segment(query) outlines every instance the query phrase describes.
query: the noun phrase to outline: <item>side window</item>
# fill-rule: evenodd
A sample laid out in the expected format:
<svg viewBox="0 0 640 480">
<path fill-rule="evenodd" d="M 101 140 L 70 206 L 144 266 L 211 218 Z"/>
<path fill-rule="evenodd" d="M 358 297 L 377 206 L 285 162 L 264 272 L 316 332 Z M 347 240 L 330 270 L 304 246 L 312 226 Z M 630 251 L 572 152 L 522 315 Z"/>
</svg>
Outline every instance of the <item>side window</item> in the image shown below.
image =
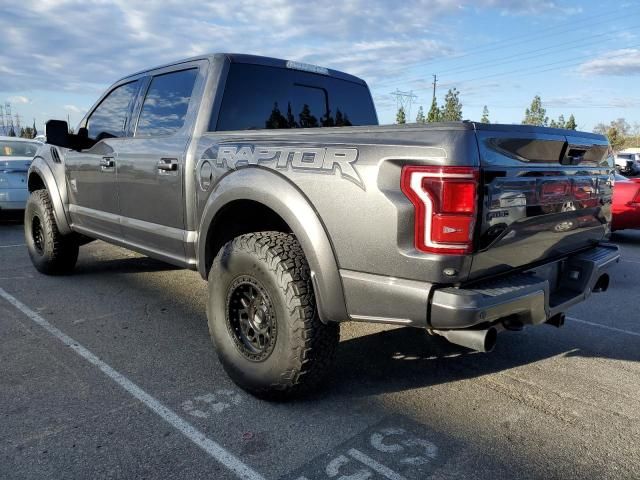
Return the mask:
<svg viewBox="0 0 640 480">
<path fill-rule="evenodd" d="M 139 85 L 139 80 L 122 85 L 111 91 L 92 113 L 89 118 L 87 125 L 89 138 L 96 141 L 108 138 L 122 137 L 125 133 L 126 121 L 129 113 Z"/>
<path fill-rule="evenodd" d="M 136 131 L 136 136 L 149 135 L 147 136 L 167 135 L 171 134 L 183 127 L 190 99 L 197 75 L 197 68 L 154 76 L 152 80 L 142 107 Z"/>
</svg>

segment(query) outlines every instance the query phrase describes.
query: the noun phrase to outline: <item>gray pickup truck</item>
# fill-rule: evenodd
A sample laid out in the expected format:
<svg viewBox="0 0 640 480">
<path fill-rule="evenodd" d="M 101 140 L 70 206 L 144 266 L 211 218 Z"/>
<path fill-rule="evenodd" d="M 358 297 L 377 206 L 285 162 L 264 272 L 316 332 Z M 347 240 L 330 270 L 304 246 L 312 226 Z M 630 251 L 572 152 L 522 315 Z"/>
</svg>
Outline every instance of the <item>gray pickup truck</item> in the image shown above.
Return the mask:
<svg viewBox="0 0 640 480">
<path fill-rule="evenodd" d="M 609 280 L 606 269 L 620 258 L 617 247 L 604 243 L 610 228 L 612 156 L 606 138 L 594 134 L 529 126 L 489 125 L 466 122 L 425 125 L 379 126 L 372 98 L 365 81 L 347 74 L 302 63 L 245 55 L 218 54 L 190 59 L 137 73 L 115 82 L 88 112 L 75 134 L 69 134 L 66 122 L 51 120 L 47 126 L 47 141 L 33 161 L 28 176 L 29 199 L 25 217 L 25 234 L 31 259 L 38 270 L 46 274 L 70 273 L 76 262 L 80 245 L 97 238 L 200 273 L 208 282 L 207 314 L 210 332 L 222 365 L 237 385 L 258 396 L 280 399 L 309 390 L 324 379 L 339 340 L 339 322 L 352 320 L 416 327 L 478 351 L 491 351 L 499 331 L 540 324 L 563 325 L 565 311 L 594 292 L 606 290 Z"/>
</svg>

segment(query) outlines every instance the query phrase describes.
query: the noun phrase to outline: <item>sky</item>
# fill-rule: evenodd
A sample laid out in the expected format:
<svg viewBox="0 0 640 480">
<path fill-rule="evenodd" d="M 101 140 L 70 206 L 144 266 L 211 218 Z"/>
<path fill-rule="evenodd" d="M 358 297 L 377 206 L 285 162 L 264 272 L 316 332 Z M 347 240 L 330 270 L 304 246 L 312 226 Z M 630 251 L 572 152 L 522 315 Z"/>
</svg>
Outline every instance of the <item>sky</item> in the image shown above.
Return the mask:
<svg viewBox="0 0 640 480">
<path fill-rule="evenodd" d="M 597 124 L 623 117 L 632 125 L 640 122 L 640 0 L 604 2 L 591 0 L 348 0 L 337 2 L 271 0 L 197 1 L 193 0 L 135 1 L 0 0 L 0 103 L 11 102 L 13 113 L 19 113 L 22 125 L 35 123 L 39 130 L 49 118 L 67 119 L 75 126 L 104 90 L 119 78 L 145 68 L 204 53 L 219 52 L 250 53 L 307 62 L 352 73 L 365 79 L 372 90 L 381 123 L 394 123 L 397 103 L 392 91 L 414 92 L 409 120 L 413 122 L 420 104 L 427 111 L 431 103 L 433 75 L 437 75 L 436 97 L 441 104 L 448 88 L 459 89 L 464 119 L 479 120 L 486 104 L 491 122 L 520 123 L 534 95 L 540 95 L 550 118 L 575 114 L 579 129 L 589 131 Z"/>
</svg>

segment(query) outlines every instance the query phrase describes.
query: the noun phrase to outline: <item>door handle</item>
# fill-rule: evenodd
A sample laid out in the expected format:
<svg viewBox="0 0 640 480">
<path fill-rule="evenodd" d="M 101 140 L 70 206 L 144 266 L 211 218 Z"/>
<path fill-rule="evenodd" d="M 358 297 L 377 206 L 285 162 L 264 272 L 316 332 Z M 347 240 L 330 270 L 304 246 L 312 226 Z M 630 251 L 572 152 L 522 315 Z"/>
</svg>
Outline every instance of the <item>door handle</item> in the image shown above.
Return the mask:
<svg viewBox="0 0 640 480">
<path fill-rule="evenodd" d="M 115 159 L 112 157 L 102 157 L 100 161 L 100 166 L 103 171 L 107 170 L 108 169 L 113 169 L 115 166 Z"/>
<path fill-rule="evenodd" d="M 160 172 L 174 172 L 178 170 L 178 160 L 175 158 L 163 158 L 158 162 L 157 167 Z"/>
</svg>

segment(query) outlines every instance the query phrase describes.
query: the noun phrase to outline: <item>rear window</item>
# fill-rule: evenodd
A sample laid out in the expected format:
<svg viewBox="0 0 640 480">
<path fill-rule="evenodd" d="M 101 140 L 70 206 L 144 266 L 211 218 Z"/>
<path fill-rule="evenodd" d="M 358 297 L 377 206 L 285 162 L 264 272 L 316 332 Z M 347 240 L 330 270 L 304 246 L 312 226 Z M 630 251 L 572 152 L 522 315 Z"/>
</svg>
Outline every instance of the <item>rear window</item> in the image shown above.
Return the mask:
<svg viewBox="0 0 640 480">
<path fill-rule="evenodd" d="M 32 157 L 36 154 L 38 147 L 39 149 L 40 144 L 35 142 L 11 141 L 0 141 L 0 157 Z"/>
<path fill-rule="evenodd" d="M 289 69 L 248 64 L 232 64 L 227 79 L 219 117 L 211 120 L 210 130 L 227 131 L 231 130 L 304 128 L 338 126 L 376 125 L 377 119 L 373 103 L 367 87 L 361 84 L 324 75 Z"/>
</svg>

